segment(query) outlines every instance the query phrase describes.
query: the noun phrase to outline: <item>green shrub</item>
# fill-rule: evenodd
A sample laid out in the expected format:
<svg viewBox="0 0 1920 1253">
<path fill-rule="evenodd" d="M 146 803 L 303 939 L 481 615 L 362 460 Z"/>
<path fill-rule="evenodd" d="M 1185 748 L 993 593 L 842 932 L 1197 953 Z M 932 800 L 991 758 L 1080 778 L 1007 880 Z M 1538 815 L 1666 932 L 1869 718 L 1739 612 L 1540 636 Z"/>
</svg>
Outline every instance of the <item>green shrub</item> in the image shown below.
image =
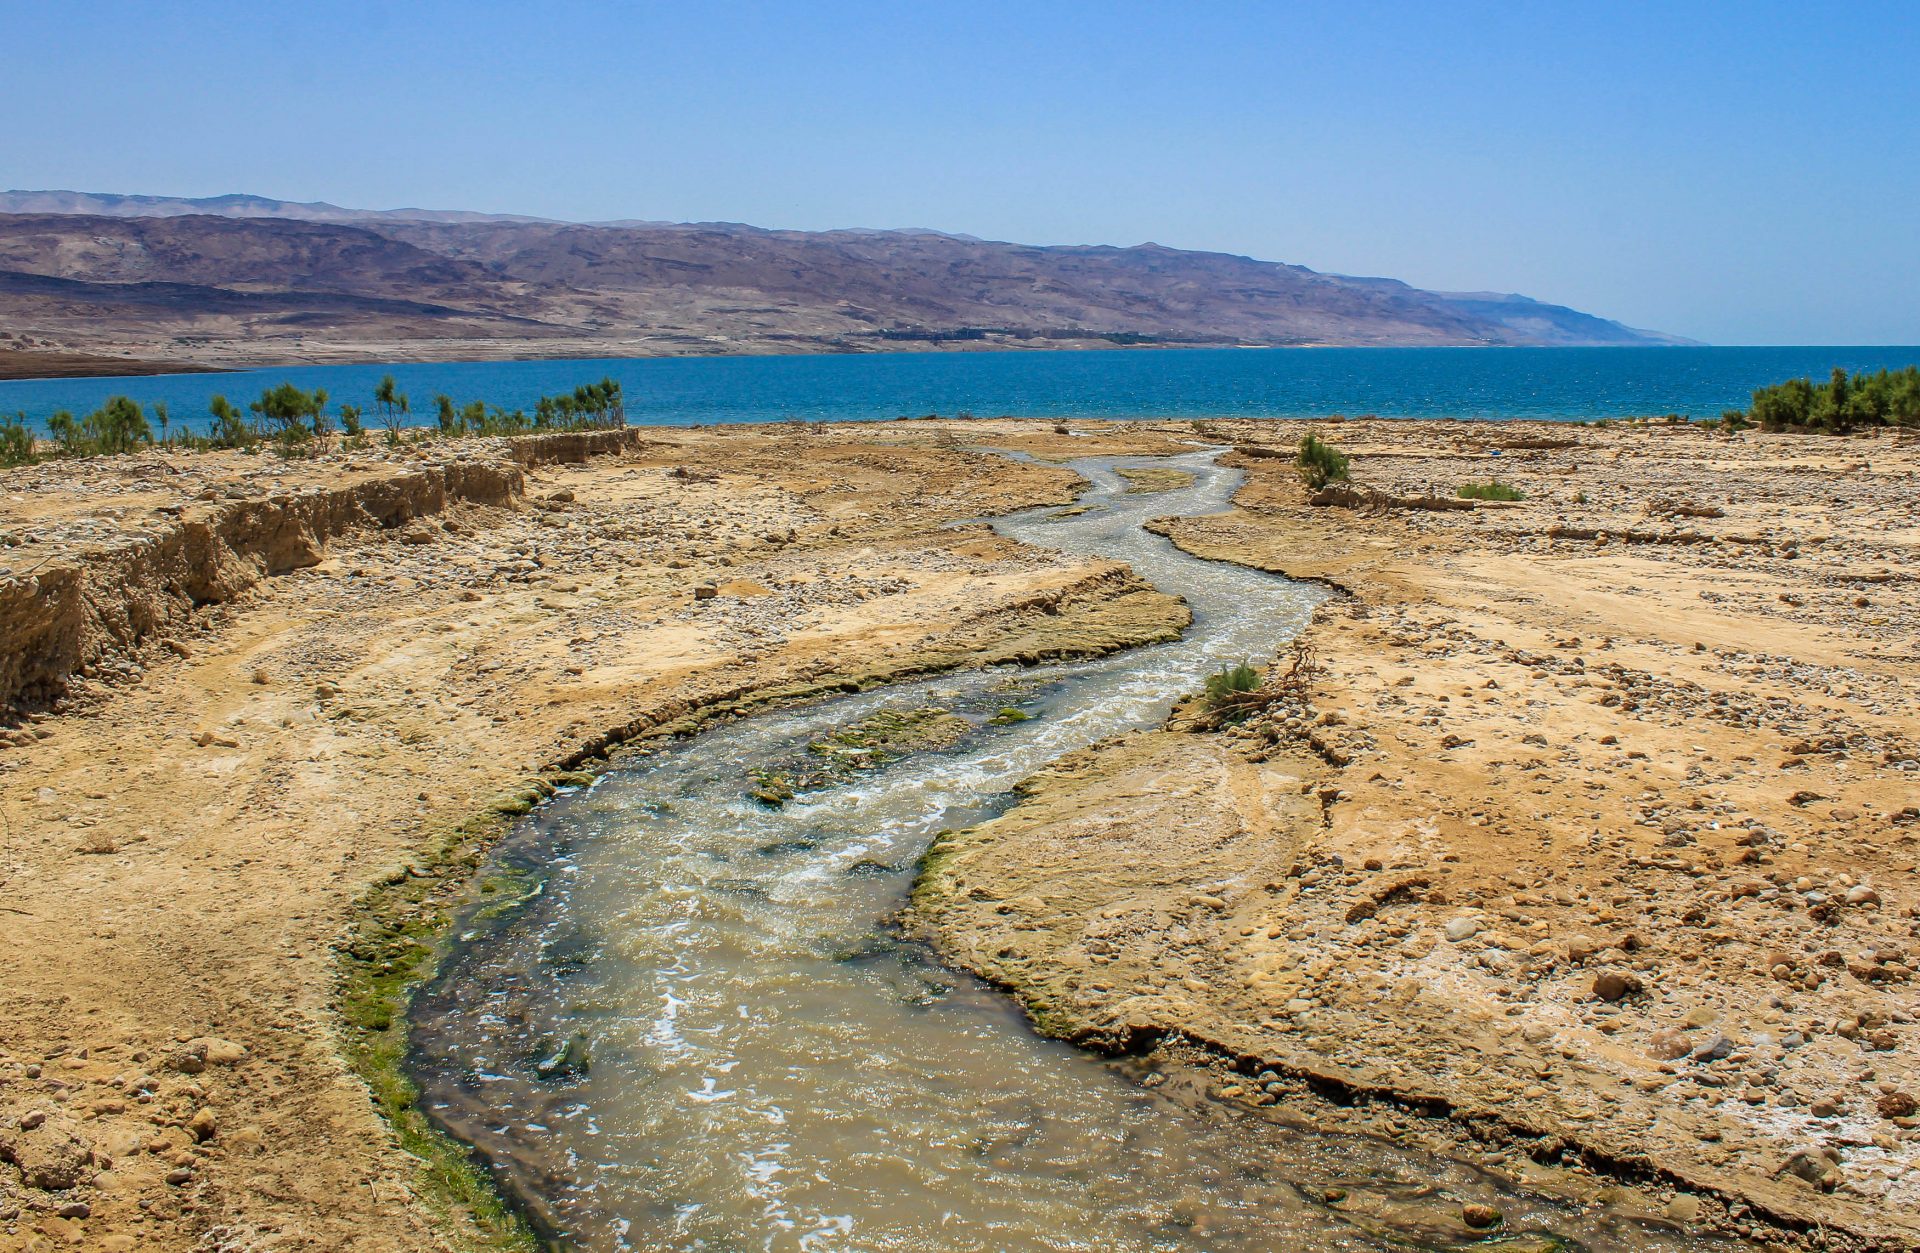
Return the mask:
<svg viewBox="0 0 1920 1253">
<path fill-rule="evenodd" d="M 1259 688 L 1262 674 L 1255 668 L 1243 662 L 1232 666 L 1225 666 L 1218 672 L 1207 677 L 1205 684 L 1206 697 L 1211 705 L 1218 706 L 1237 694 L 1252 692 Z"/>
<path fill-rule="evenodd" d="M 23 413 L 16 417 L 0 418 L 0 466 L 17 466 L 31 464 L 36 460 L 36 442 L 32 431 L 26 426 Z"/>
<path fill-rule="evenodd" d="M 209 430 L 209 441 L 213 448 L 249 448 L 258 442 L 259 434 L 255 427 L 247 421 L 242 412 L 222 395 L 216 393 L 209 402 L 209 412 L 213 422 Z"/>
<path fill-rule="evenodd" d="M 127 396 L 113 396 L 101 407 L 82 420 L 82 428 L 89 446 L 86 451 L 111 454 L 131 451 L 139 445 L 152 442 L 151 428 L 140 405 Z"/>
<path fill-rule="evenodd" d="M 1460 486 L 1459 497 L 1482 500 L 1507 501 L 1517 501 L 1525 498 L 1524 493 L 1511 485 L 1494 479 L 1483 484 L 1470 483 Z"/>
<path fill-rule="evenodd" d="M 1752 407 L 1739 417 L 1768 431 L 1807 430 L 1838 433 L 1859 426 L 1920 426 L 1920 367 L 1908 366 L 1903 371 L 1851 374 L 1836 366 L 1827 382 L 1817 385 L 1807 378 L 1791 379 L 1754 391 Z M 1729 418 L 1740 411 L 1728 411 L 1721 421 L 1730 427 Z"/>
<path fill-rule="evenodd" d="M 1308 487 L 1317 490 L 1330 482 L 1349 479 L 1350 458 L 1333 446 L 1322 441 L 1310 432 L 1302 439 L 1296 465 Z"/>
</svg>

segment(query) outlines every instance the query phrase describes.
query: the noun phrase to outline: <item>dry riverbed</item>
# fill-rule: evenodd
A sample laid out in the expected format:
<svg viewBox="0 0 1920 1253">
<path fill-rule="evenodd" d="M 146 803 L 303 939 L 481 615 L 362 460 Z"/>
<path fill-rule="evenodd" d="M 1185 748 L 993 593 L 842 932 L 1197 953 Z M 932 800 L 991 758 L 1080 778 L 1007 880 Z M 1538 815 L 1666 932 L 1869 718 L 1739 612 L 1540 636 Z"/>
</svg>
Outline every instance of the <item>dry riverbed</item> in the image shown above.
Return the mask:
<svg viewBox="0 0 1920 1253">
<path fill-rule="evenodd" d="M 1119 1048 L 1166 1047 L 1219 1069 L 1213 1096 L 1422 1143 L 1454 1143 L 1529 1182 L 1551 1163 L 1577 1196 L 1693 1225 L 1789 1244 L 1910 1248 L 1920 1236 L 1920 1030 L 1915 1029 L 1920 839 L 1920 442 L 1713 435 L 1689 430 L 1378 423 L 1322 425 L 1321 434 L 1354 455 L 1354 489 L 1314 506 L 1286 458 L 1303 425 L 1209 423 L 1252 475 L 1231 514 L 1163 524 L 1188 552 L 1326 580 L 1341 588 L 1237 721 L 1222 726 L 1195 703 L 1163 731 L 1133 735 L 1073 757 L 1029 782 L 1022 805 L 935 848 L 910 921 L 952 960 L 1016 992 L 1045 1030 Z M 1525 500 L 1463 509 L 1409 507 L 1497 475 Z M 1339 1205 L 1383 1203 L 1357 1187 Z"/>
<path fill-rule="evenodd" d="M 1300 423 L 1061 424 L 1000 421 L 708 430 L 449 443 L 296 462 L 233 455 L 129 458 L 0 474 L 0 694 L 21 710 L 0 740 L 0 1246 L 389 1251 L 473 1246 L 495 1221 L 405 1117 L 390 1125 L 396 995 L 499 824 L 598 754 L 756 704 L 932 668 L 1112 650 L 1177 628 L 1185 610 L 1109 563 L 1067 561 L 952 522 L 1075 496 L 1071 473 L 970 450 L 991 445 L 1050 459 L 1234 444 L 1250 478 L 1231 514 L 1164 524 L 1188 551 L 1336 583 L 1291 682 L 1283 660 L 1244 719 L 1225 725 L 1191 704 L 1168 726 L 1082 752 L 1031 780 L 1023 804 L 937 848 L 909 921 L 953 960 L 1011 988 L 1045 1030 L 1210 1066 L 1209 1098 L 1263 1105 L 1279 1116 L 1459 1149 L 1547 1190 L 1773 1241 L 1910 1247 L 1920 1235 L 1915 1011 L 1920 647 L 1920 449 L 1911 443 L 1554 426 L 1349 423 L 1320 429 L 1357 458 L 1346 504 L 1307 504 L 1287 454 Z M 1455 511 L 1405 507 L 1498 473 L 1528 498 Z M 1382 1204 L 1358 1185 L 1329 1204 Z"/>
</svg>

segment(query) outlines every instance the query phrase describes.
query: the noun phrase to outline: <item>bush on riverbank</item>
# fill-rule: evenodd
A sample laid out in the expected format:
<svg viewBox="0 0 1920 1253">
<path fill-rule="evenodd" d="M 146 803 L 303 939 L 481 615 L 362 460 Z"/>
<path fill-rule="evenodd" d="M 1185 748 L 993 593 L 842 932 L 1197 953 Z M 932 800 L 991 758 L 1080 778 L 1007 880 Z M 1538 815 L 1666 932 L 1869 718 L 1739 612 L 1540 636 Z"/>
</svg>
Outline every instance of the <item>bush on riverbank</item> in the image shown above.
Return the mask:
<svg viewBox="0 0 1920 1253">
<path fill-rule="evenodd" d="M 1517 501 L 1525 498 L 1525 494 L 1516 487 L 1493 478 L 1485 483 L 1470 483 L 1462 485 L 1459 489 L 1458 495 L 1463 498 L 1481 500 L 1504 501 Z"/>
<path fill-rule="evenodd" d="M 1302 439 L 1296 463 L 1302 478 L 1310 489 L 1317 490 L 1336 480 L 1345 480 L 1349 478 L 1350 457 L 1333 446 L 1322 441 L 1310 432 Z"/>
</svg>

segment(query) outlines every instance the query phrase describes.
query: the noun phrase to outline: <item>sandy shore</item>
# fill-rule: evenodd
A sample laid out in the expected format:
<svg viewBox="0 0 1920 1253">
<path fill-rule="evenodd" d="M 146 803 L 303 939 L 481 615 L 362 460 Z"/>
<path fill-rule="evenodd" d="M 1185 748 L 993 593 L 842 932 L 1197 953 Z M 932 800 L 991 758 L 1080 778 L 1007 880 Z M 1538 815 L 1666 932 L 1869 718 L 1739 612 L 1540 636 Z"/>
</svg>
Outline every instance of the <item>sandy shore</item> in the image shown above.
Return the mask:
<svg viewBox="0 0 1920 1253">
<path fill-rule="evenodd" d="M 1818 1221 L 1897 1248 L 1920 1238 L 1913 988 L 1920 627 L 1920 449 L 1909 443 L 1555 427 L 1347 423 L 1324 431 L 1356 456 L 1357 507 L 1310 506 L 1285 457 L 1240 456 L 1251 477 L 1232 514 L 1166 525 L 1187 550 L 1339 584 L 1309 633 L 1315 669 L 1242 723 L 1217 728 L 1201 709 L 1058 764 L 1008 816 L 945 842 L 932 859 L 911 921 L 953 960 L 1010 987 L 1048 1031 L 1126 1047 L 1159 1046 L 1220 1069 L 1215 1092 L 1301 1118 L 1470 1150 L 1530 1181 L 1689 1222 L 1781 1234 Z M 1070 563 L 949 522 L 1074 496 L 1073 474 L 968 450 L 961 441 L 1055 456 L 1181 450 L 1198 440 L 1288 450 L 1299 425 L 979 423 L 639 431 L 600 439 L 432 444 L 393 458 L 138 457 L 0 475 L 0 693 L 34 712 L 0 736 L 0 1159 L 0 1244 L 29 1248 L 402 1250 L 470 1246 L 494 1238 L 497 1218 L 417 1135 L 386 1068 L 399 1042 L 391 998 L 424 968 L 436 926 L 499 825 L 592 756 L 738 708 L 919 670 L 1116 648 L 1177 628 L 1185 611 L 1109 563 Z M 1429 513 L 1388 502 L 1499 473 L 1529 494 L 1514 505 Z"/>
<path fill-rule="evenodd" d="M 1828 1226 L 1892 1248 L 1920 1239 L 1920 1038 L 1914 1034 L 1920 809 L 1920 443 L 1642 430 L 1350 423 L 1320 429 L 1355 458 L 1351 506 L 1311 505 L 1288 460 L 1243 455 L 1251 477 L 1231 515 L 1170 522 L 1164 531 L 1190 552 L 1330 581 L 1341 589 L 1304 636 L 1309 668 L 1295 683 L 1271 676 L 1261 710 L 1224 729 L 1193 706 L 1166 731 L 1133 736 L 1067 760 L 1029 783 L 1024 804 L 936 849 L 913 922 L 953 960 L 1015 991 L 1045 1030 L 1121 1048 L 1183 1041 L 1222 1070 L 1219 1095 L 1294 1112 L 1350 1103 L 1343 1124 L 1423 1143 L 1453 1140 L 1526 1181 L 1545 1163 L 1580 1163 L 1603 1202 L 1775 1240 Z M 1525 501 L 1441 512 L 1396 505 L 1497 475 L 1525 490 Z M 1298 443 L 1297 424 L 1213 426 L 1255 453 Z"/>
</svg>

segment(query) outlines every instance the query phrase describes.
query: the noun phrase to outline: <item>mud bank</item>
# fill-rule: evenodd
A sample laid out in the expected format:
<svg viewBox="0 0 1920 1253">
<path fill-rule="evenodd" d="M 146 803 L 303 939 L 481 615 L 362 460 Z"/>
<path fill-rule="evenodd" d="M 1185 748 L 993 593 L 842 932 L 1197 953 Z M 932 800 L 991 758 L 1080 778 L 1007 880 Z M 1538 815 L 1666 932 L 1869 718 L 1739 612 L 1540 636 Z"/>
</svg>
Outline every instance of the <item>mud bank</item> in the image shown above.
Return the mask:
<svg viewBox="0 0 1920 1253">
<path fill-rule="evenodd" d="M 1188 552 L 1324 580 L 1344 590 L 1227 726 L 1193 705 L 1165 731 L 1125 737 L 1039 773 L 1014 811 L 936 846 L 908 921 L 951 960 L 1015 993 L 1043 1031 L 1113 1049 L 1169 1049 L 1220 1068 L 1216 1098 L 1466 1152 L 1523 1182 L 1542 1162 L 1575 1163 L 1594 1203 L 1639 1206 L 1672 1222 L 1793 1246 L 1913 1248 L 1920 1176 L 1914 993 L 1920 653 L 1920 454 L 1910 442 L 1715 436 L 1658 429 L 1557 431 L 1551 445 L 1514 444 L 1512 430 L 1353 422 L 1320 429 L 1354 456 L 1355 493 L 1313 506 L 1284 456 L 1302 425 L 1217 423 L 1251 475 L 1231 514 L 1158 525 Z M 1406 507 L 1498 473 L 1526 494 L 1512 506 L 1438 510 Z"/>
</svg>

